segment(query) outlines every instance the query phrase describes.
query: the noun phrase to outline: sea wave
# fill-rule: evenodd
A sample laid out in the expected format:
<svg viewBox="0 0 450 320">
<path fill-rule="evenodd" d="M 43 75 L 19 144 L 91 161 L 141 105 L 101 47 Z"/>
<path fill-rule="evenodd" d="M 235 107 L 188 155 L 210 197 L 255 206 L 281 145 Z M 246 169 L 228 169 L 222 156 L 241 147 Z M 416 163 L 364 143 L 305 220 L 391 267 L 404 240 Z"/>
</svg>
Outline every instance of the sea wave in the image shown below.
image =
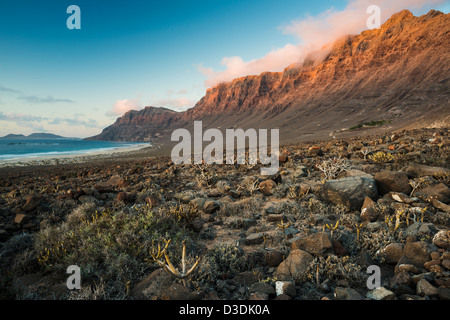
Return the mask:
<svg viewBox="0 0 450 320">
<path fill-rule="evenodd" d="M 0 154 L 0 160 L 17 160 L 34 158 L 43 157 L 53 156 L 76 155 L 88 155 L 94 153 L 100 153 L 112 151 L 116 150 L 119 151 L 122 149 L 136 146 L 146 147 L 152 145 L 148 143 L 130 143 L 128 144 L 124 144 L 112 146 L 104 147 L 91 148 L 75 150 L 55 151 L 42 152 L 38 152 L 18 154 Z"/>
</svg>

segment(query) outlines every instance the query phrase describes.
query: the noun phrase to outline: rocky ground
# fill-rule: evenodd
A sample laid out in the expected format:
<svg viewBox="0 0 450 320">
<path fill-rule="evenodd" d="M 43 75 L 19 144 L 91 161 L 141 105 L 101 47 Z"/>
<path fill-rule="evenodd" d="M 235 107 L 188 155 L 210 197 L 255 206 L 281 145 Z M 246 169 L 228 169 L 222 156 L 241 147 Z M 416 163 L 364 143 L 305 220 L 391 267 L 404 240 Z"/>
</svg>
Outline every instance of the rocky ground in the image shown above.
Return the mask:
<svg viewBox="0 0 450 320">
<path fill-rule="evenodd" d="M 448 129 L 421 129 L 371 137 L 321 141 L 282 146 L 279 173 L 270 177 L 260 175 L 260 165 L 173 165 L 169 157 L 155 156 L 152 150 L 125 156 L 79 163 L 0 168 L 0 292 L 3 299 L 312 299 L 394 299 L 405 300 L 450 299 L 450 142 Z M 82 289 L 69 291 L 66 286 L 68 265 L 77 265 L 81 268 Z M 367 288 L 368 266 L 379 266 L 381 273 L 381 288 Z"/>
</svg>

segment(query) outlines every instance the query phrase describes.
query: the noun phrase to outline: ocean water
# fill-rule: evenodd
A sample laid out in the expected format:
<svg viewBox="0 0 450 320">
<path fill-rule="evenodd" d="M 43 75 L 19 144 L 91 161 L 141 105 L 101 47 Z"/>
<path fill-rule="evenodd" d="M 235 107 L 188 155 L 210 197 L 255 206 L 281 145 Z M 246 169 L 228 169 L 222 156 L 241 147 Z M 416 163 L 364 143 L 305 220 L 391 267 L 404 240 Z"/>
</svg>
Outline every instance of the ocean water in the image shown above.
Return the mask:
<svg viewBox="0 0 450 320">
<path fill-rule="evenodd" d="M 0 139 L 0 160 L 24 159 L 43 156 L 76 155 L 76 154 L 85 155 L 93 152 L 113 150 L 118 148 L 122 148 L 143 145 L 149 145 L 149 143 L 125 142 L 101 141 L 88 141 L 80 139 Z"/>
</svg>

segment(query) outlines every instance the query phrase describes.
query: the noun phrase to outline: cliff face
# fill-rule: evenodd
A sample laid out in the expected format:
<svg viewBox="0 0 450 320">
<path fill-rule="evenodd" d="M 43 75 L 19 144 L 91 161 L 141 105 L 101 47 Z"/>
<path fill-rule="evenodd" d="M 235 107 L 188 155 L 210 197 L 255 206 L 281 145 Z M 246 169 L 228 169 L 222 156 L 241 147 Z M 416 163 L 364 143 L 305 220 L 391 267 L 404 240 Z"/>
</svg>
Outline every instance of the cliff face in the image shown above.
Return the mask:
<svg viewBox="0 0 450 320">
<path fill-rule="evenodd" d="M 301 65 L 287 67 L 283 72 L 267 72 L 257 76 L 249 76 L 236 79 L 228 83 L 222 83 L 208 90 L 203 98 L 191 109 L 178 113 L 165 109 L 147 108 L 141 111 L 127 113 L 95 138 L 110 140 L 150 140 L 165 137 L 178 127 L 190 128 L 194 120 L 203 120 L 205 127 L 278 128 L 282 139 L 291 140 L 310 135 L 326 135 L 368 121 L 385 119 L 394 127 L 410 127 L 417 123 L 424 124 L 450 116 L 449 100 L 450 50 L 450 15 L 431 10 L 427 15 L 416 17 L 405 10 L 392 16 L 380 29 L 368 30 L 358 35 L 350 35 L 338 40 L 332 45 L 315 54 L 322 59 L 308 59 Z"/>
<path fill-rule="evenodd" d="M 157 107 L 147 107 L 142 110 L 138 111 L 133 110 L 126 112 L 123 116 L 118 118 L 114 124 L 104 129 L 100 135 L 89 138 L 87 140 L 100 140 L 123 141 L 153 141 L 158 139 L 162 135 L 164 135 L 165 130 L 169 130 L 169 129 L 179 113 L 169 109 Z"/>
</svg>

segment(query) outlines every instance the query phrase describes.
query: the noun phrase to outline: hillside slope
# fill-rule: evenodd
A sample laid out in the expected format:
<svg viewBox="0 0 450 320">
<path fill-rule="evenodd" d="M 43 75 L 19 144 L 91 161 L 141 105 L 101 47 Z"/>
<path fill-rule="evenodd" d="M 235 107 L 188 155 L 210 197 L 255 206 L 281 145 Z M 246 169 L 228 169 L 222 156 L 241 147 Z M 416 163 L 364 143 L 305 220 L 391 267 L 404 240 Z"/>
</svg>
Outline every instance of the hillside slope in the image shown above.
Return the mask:
<svg viewBox="0 0 450 320">
<path fill-rule="evenodd" d="M 384 120 L 383 130 L 391 130 L 450 123 L 449 83 L 450 71 L 450 15 L 433 10 L 418 18 L 406 9 L 392 16 L 380 29 L 367 30 L 358 35 L 349 35 L 340 39 L 314 56 L 323 56 L 322 60 L 307 59 L 304 63 L 287 67 L 283 72 L 266 72 L 256 76 L 248 76 L 236 79 L 228 83 L 222 83 L 208 90 L 203 98 L 192 108 L 184 112 L 175 112 L 168 109 L 148 107 L 140 111 L 130 111 L 98 135 L 89 139 L 142 141 L 146 140 L 163 142 L 168 140 L 172 131 L 180 127 L 191 129 L 194 120 L 202 120 L 204 127 L 227 128 L 231 127 L 250 128 L 279 128 L 282 141 L 310 138 L 322 138 L 334 135 L 358 134 L 358 130 L 347 130 L 361 123 Z"/>
</svg>

